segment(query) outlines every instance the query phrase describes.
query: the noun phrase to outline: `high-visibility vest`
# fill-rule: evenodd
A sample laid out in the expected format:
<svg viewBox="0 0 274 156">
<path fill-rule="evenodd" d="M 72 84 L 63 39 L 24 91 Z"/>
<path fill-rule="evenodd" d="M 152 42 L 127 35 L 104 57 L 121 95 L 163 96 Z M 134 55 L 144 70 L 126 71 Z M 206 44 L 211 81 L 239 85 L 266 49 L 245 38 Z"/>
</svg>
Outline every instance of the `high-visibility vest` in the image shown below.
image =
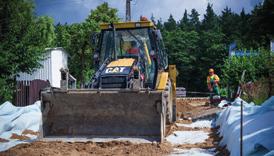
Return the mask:
<svg viewBox="0 0 274 156">
<path fill-rule="evenodd" d="M 215 74 L 211 75 L 213 76 L 208 76 L 207 79 L 207 83 L 211 83 L 212 80 L 215 80 L 219 82 L 220 81 L 219 77 Z"/>
</svg>

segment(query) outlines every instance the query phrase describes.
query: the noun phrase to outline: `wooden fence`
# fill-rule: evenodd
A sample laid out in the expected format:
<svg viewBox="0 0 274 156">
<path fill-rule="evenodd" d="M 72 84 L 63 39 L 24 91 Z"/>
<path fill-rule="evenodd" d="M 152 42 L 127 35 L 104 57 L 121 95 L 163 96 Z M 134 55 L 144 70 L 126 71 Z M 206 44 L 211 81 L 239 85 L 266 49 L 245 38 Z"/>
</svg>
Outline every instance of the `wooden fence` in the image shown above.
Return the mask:
<svg viewBox="0 0 274 156">
<path fill-rule="evenodd" d="M 38 100 L 40 99 L 40 93 L 41 89 L 45 88 L 49 86 L 49 83 L 43 80 L 41 80 L 35 79 L 37 80 L 25 81 L 17 81 L 16 97 L 16 101 L 15 105 L 18 106 L 26 106 L 32 104 Z"/>
</svg>

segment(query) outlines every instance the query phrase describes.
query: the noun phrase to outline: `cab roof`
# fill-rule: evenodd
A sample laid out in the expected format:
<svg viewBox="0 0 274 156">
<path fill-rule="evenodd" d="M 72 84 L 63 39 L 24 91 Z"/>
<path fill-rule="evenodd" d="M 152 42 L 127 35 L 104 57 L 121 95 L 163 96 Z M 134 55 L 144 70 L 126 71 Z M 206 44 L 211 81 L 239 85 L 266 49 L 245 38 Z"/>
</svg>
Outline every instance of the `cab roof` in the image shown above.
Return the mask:
<svg viewBox="0 0 274 156">
<path fill-rule="evenodd" d="M 136 22 L 123 22 L 113 23 L 113 25 L 114 25 L 116 29 L 121 29 L 136 28 L 148 27 L 155 28 L 155 24 L 154 26 L 153 22 L 149 21 L 140 21 Z M 103 30 L 109 29 L 112 28 L 110 23 L 103 23 L 101 24 L 100 25 L 100 29 Z"/>
</svg>

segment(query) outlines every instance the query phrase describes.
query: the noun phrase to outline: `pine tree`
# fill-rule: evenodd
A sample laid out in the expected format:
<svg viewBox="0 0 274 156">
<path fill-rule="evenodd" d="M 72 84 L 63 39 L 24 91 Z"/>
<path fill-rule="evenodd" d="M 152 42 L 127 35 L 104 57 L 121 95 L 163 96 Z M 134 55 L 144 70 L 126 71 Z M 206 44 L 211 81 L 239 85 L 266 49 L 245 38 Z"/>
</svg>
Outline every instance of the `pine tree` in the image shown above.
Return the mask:
<svg viewBox="0 0 274 156">
<path fill-rule="evenodd" d="M 183 17 L 180 21 L 179 23 L 179 27 L 183 30 L 185 31 L 189 30 L 189 21 L 188 17 L 187 10 L 185 10 Z"/>
<path fill-rule="evenodd" d="M 190 19 L 189 19 L 191 31 L 192 30 L 198 31 L 200 27 L 199 14 L 196 10 L 197 9 L 193 9 L 192 8 L 191 13 L 189 16 Z"/>
<path fill-rule="evenodd" d="M 222 11 L 222 15 L 220 17 L 220 24 L 222 31 L 225 35 L 227 45 L 234 41 L 240 37 L 240 32 L 238 28 L 239 27 L 240 19 L 239 15 L 236 14 L 232 12 L 230 8 L 227 7 Z"/>
<path fill-rule="evenodd" d="M 212 6 L 214 5 L 208 3 L 206 11 L 206 15 L 205 13 L 204 18 L 202 22 L 202 29 L 206 31 L 212 30 L 217 31 L 215 30 L 219 29 L 218 18 L 216 14 L 215 14 Z"/>
<path fill-rule="evenodd" d="M 159 30 L 163 31 L 164 27 L 161 17 L 158 21 L 157 19 L 157 23 L 156 26 Z"/>
<path fill-rule="evenodd" d="M 272 0 L 265 0 L 261 6 L 261 4 L 255 7 L 253 11 L 252 12 L 250 21 L 251 30 L 249 34 L 250 38 L 252 38 L 254 42 L 253 43 L 257 42 L 257 46 L 261 45 L 266 46 L 270 45 L 269 44 L 269 40 L 274 38 L 274 13 L 273 14 L 274 7 L 274 1 Z"/>
<path fill-rule="evenodd" d="M 164 22 L 164 26 L 167 31 L 171 31 L 176 30 L 176 22 L 172 15 L 170 15 L 168 21 L 166 22 Z"/>
</svg>

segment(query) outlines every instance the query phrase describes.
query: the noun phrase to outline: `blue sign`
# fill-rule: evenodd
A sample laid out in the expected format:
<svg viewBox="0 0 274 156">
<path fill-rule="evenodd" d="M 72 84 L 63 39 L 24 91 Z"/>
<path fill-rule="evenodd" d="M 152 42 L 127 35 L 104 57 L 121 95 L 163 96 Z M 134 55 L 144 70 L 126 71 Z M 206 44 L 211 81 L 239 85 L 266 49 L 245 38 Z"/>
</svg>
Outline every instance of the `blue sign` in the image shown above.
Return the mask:
<svg viewBox="0 0 274 156">
<path fill-rule="evenodd" d="M 237 48 L 237 46 L 236 42 L 234 42 L 230 44 L 229 47 L 229 56 L 240 56 L 238 57 L 247 56 L 254 56 L 258 55 L 258 52 L 257 51 L 247 50 L 239 50 L 235 49 Z"/>
<path fill-rule="evenodd" d="M 258 55 L 258 52 L 256 51 L 252 51 L 246 50 L 248 51 L 237 50 L 233 50 L 235 51 L 230 51 L 229 55 L 232 56 L 254 56 Z"/>
</svg>

